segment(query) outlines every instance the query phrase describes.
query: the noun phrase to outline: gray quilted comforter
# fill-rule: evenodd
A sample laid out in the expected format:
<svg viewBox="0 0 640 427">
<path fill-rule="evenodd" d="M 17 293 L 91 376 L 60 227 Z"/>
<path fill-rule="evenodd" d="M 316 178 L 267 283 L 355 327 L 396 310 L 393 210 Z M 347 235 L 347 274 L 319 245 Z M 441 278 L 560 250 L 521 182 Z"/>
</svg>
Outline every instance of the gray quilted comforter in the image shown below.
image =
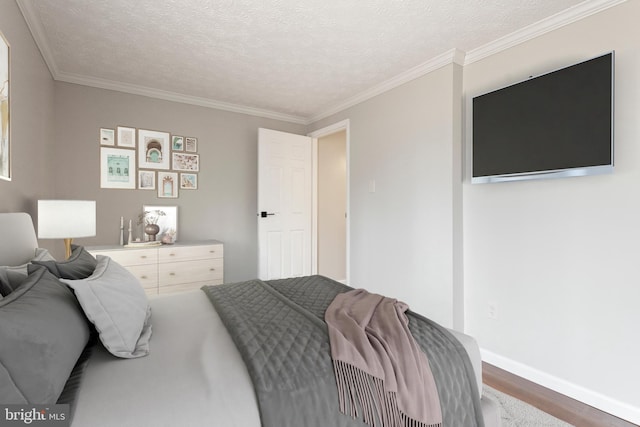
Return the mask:
<svg viewBox="0 0 640 427">
<path fill-rule="evenodd" d="M 233 339 L 241 354 L 254 384 L 263 427 L 364 427 L 364 423 L 339 412 L 336 385 L 330 353 L 327 328 L 323 319 L 325 310 L 337 294 L 352 289 L 347 286 L 321 276 L 305 277 L 270 281 L 253 280 L 240 283 L 203 287 Z M 434 322 L 408 311 L 409 327 L 414 337 L 427 356 L 436 381 L 443 414 L 443 425 L 447 427 L 484 427 L 477 388 L 468 355 L 460 343 L 445 329 Z"/>
</svg>

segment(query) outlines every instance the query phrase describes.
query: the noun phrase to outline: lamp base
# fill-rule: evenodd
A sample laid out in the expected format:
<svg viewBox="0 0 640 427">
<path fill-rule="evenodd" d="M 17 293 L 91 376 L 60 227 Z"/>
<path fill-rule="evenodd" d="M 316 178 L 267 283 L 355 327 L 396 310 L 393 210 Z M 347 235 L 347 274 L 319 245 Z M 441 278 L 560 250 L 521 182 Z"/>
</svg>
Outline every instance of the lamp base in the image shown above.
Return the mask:
<svg viewBox="0 0 640 427">
<path fill-rule="evenodd" d="M 65 250 L 65 259 L 69 259 L 71 255 L 71 244 L 73 239 L 69 238 L 65 238 L 64 240 Z"/>
</svg>

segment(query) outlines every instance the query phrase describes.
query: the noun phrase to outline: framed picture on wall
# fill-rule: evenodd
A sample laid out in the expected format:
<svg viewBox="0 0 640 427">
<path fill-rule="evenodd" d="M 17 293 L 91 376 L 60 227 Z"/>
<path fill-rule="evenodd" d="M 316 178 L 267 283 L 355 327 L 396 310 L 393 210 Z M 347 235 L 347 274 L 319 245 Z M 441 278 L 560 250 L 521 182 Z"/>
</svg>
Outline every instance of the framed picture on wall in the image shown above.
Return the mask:
<svg viewBox="0 0 640 427">
<path fill-rule="evenodd" d="M 139 159 L 138 164 L 139 168 L 150 169 L 170 169 L 170 136 L 168 132 L 163 132 L 139 129 L 138 132 L 138 155 Z"/>
<path fill-rule="evenodd" d="M 145 190 L 156 190 L 156 183 L 155 181 L 156 175 L 155 171 L 140 170 L 138 173 L 138 189 Z"/>
<path fill-rule="evenodd" d="M 172 172 L 158 172 L 157 182 L 158 194 L 158 198 L 178 198 L 178 189 L 179 185 L 178 178 L 178 173 Z"/>
<path fill-rule="evenodd" d="M 180 171 L 199 172 L 199 155 L 197 154 L 177 153 L 173 153 L 172 169 Z"/>
<path fill-rule="evenodd" d="M 101 188 L 126 189 L 136 189 L 135 164 L 135 160 L 136 154 L 135 150 L 120 149 L 105 147 L 101 147 L 100 167 L 101 175 Z"/>
<path fill-rule="evenodd" d="M 185 151 L 190 152 L 197 152 L 197 138 L 191 137 L 186 137 L 185 140 Z"/>
<path fill-rule="evenodd" d="M 175 151 L 183 151 L 184 149 L 184 137 L 182 136 L 173 135 L 172 138 L 172 150 Z"/>
<path fill-rule="evenodd" d="M 11 180 L 10 120 L 10 47 L 4 36 L 0 32 L 0 179 Z"/>
<path fill-rule="evenodd" d="M 136 139 L 135 138 L 135 128 L 117 126 L 117 145 L 123 147 L 131 148 L 135 148 Z"/>
<path fill-rule="evenodd" d="M 114 146 L 115 144 L 115 133 L 114 129 L 105 128 L 101 128 L 100 131 L 100 145 Z"/>
<path fill-rule="evenodd" d="M 198 188 L 197 174 L 191 173 L 180 173 L 180 189 L 190 190 L 194 190 Z"/>
</svg>

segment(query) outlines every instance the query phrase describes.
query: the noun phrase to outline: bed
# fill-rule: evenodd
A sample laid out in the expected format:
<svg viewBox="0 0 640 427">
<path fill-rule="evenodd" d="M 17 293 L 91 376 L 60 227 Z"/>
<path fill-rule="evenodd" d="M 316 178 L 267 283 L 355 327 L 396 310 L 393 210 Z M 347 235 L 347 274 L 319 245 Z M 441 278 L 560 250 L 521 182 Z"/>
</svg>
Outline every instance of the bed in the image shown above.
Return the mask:
<svg viewBox="0 0 640 427">
<path fill-rule="evenodd" d="M 151 325 L 152 331 L 144 356 L 128 355 L 115 358 L 113 349 L 96 338 L 97 332 L 90 327 L 87 334 L 87 342 L 69 374 L 56 402 L 70 404 L 71 427 L 130 426 L 197 426 L 232 427 L 275 426 L 274 421 L 268 421 L 263 386 L 254 385 L 255 366 L 250 363 L 245 364 L 247 350 L 239 347 L 237 332 L 228 323 L 233 316 L 236 286 L 224 284 L 217 301 L 207 289 L 151 298 L 148 303 L 152 317 L 145 317 L 145 325 Z M 4 244 L 0 251 L 0 266 L 23 266 L 28 263 L 56 265 L 39 250 L 31 218 L 25 213 L 0 214 L 0 235 L 4 236 Z M 473 396 L 456 406 L 476 405 L 477 414 L 466 414 L 474 419 L 475 425 L 492 427 L 501 425 L 496 403 L 485 397 L 479 398 L 478 394 L 482 389 L 480 353 L 474 338 L 449 330 L 468 357 L 471 367 L 466 374 Z M 366 424 L 343 415 L 330 416 L 325 408 L 302 423 L 294 417 L 280 415 L 282 421 L 278 427 L 308 425 L 365 426 Z M 247 282 L 244 286 L 256 286 L 277 289 L 298 289 L 289 282 L 276 282 L 265 285 Z M 279 399 L 290 403 L 309 390 L 297 390 Z M 85 332 L 63 333 L 60 340 L 84 338 Z M 0 377 L 11 368 L 0 353 Z M 12 400 L 12 391 L 3 385 L 0 389 L 1 398 Z M 9 305 L 0 298 L 0 334 L 3 316 L 11 315 L 1 311 Z M 109 260 L 101 260 L 99 265 L 109 265 Z M 239 326 L 240 331 L 256 326 Z M 127 297 L 127 304 L 139 296 Z M 444 421 L 444 425 L 464 425 Z M 80 301 L 80 292 L 76 286 L 76 295 Z M 248 287 L 250 295 L 257 291 Z M 311 278 L 306 281 L 320 280 L 324 278 Z M 256 329 L 254 335 L 263 333 Z M 312 303 L 317 305 L 317 297 Z"/>
</svg>

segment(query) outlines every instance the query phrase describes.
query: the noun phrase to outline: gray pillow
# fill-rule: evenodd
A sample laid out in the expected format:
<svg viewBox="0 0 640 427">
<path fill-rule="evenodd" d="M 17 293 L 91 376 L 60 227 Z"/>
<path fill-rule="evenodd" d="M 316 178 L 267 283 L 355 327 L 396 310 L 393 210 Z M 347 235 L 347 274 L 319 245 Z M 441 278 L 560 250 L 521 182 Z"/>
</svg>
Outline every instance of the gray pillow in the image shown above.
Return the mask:
<svg viewBox="0 0 640 427">
<path fill-rule="evenodd" d="M 14 290 L 28 275 L 27 269 L 28 263 L 17 266 L 0 266 L 0 296 L 6 296 Z M 29 262 L 48 261 L 55 261 L 55 259 L 46 249 L 36 248 L 33 259 Z"/>
<path fill-rule="evenodd" d="M 90 277 L 80 280 L 61 279 L 61 281 L 68 284 L 73 290 L 88 319 L 93 323 L 105 348 L 113 355 L 124 358 L 132 358 L 146 356 L 149 352 L 149 342 L 151 335 L 151 325 L 150 320 L 151 310 L 145 293 L 137 278 L 123 267 L 108 257 L 98 255 L 95 271 Z"/>
<path fill-rule="evenodd" d="M 0 301 L 0 403 L 5 404 L 54 404 L 60 395 L 67 379 L 89 339 L 89 326 L 72 292 L 44 268 L 37 268 L 11 294 Z"/>
<path fill-rule="evenodd" d="M 33 260 L 32 263 L 46 267 L 52 274 L 59 278 L 76 280 L 86 278 L 92 275 L 97 264 L 97 262 L 95 258 L 81 246 L 71 245 L 72 249 L 72 252 L 68 260 L 62 261 L 47 261 Z"/>
</svg>

